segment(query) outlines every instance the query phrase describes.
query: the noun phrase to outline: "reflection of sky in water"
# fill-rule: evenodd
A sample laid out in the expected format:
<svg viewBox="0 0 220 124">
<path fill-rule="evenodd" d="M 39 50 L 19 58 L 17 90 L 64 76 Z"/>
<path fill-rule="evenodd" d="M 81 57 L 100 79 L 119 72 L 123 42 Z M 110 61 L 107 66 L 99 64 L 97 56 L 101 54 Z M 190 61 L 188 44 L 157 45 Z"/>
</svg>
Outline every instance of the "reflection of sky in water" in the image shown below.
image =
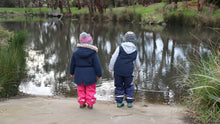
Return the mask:
<svg viewBox="0 0 220 124">
<path fill-rule="evenodd" d="M 111 46 L 110 41 L 106 41 L 106 44 L 105 49 L 106 49 L 108 54 L 110 54 L 111 50 L 110 52 L 111 48 Z"/>
<path fill-rule="evenodd" d="M 20 86 L 19 87 L 20 91 L 21 91 L 25 93 L 37 95 L 53 95 L 52 89 L 51 85 L 50 87 L 51 82 L 54 82 L 54 72 L 52 71 L 48 73 L 46 73 L 43 67 L 45 63 L 44 64 L 44 60 L 45 58 L 43 53 L 42 55 L 39 51 L 27 50 L 28 52 L 28 56 L 26 60 L 27 62 L 27 67 L 28 71 L 27 72 L 28 77 L 27 81 L 22 82 Z M 52 56 L 50 60 L 47 61 L 52 62 L 56 56 L 54 57 Z"/>
<path fill-rule="evenodd" d="M 114 100 L 114 94 L 113 96 L 114 92 L 114 81 L 112 80 L 103 80 L 100 86 L 98 85 L 97 84 L 96 92 L 97 92 L 95 96 L 98 100 L 110 101 Z"/>
</svg>

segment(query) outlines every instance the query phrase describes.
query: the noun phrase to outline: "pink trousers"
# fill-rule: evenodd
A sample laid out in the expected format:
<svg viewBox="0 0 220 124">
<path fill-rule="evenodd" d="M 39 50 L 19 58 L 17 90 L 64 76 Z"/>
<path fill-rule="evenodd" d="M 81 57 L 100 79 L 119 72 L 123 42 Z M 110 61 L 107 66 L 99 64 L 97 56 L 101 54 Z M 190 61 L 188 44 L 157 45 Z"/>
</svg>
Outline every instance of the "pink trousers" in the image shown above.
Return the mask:
<svg viewBox="0 0 220 124">
<path fill-rule="evenodd" d="M 80 85 L 77 85 L 78 101 L 79 104 L 83 104 L 87 103 L 88 105 L 92 105 L 96 103 L 96 98 L 94 96 L 96 93 L 96 83 L 91 85 L 85 86 L 84 87 L 84 83 L 82 83 L 80 87 Z"/>
</svg>

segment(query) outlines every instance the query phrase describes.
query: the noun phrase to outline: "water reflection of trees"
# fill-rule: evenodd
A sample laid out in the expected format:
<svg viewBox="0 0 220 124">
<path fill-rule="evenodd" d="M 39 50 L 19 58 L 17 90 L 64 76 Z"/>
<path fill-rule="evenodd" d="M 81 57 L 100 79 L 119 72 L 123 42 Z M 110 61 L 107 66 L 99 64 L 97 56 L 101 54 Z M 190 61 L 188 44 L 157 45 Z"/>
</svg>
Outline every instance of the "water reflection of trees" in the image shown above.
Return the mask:
<svg viewBox="0 0 220 124">
<path fill-rule="evenodd" d="M 72 53 L 75 49 L 76 45 L 79 41 L 79 34 L 83 31 L 89 32 L 93 37 L 94 43 L 99 49 L 98 55 L 100 60 L 103 71 L 103 79 L 108 80 L 112 80 L 111 76 L 108 72 L 108 66 L 111 56 L 115 50 L 123 41 L 123 36 L 127 31 L 131 30 L 135 32 L 138 39 L 136 44 L 139 54 L 138 53 L 142 66 L 142 70 L 137 81 L 139 89 L 137 97 L 139 100 L 144 99 L 152 101 L 160 101 L 168 103 L 168 102 L 178 100 L 181 95 L 178 84 L 174 82 L 179 79 L 177 78 L 179 71 L 176 69 L 181 66 L 189 72 L 190 67 L 188 57 L 201 54 L 195 50 L 205 52 L 200 49 L 205 49 L 206 46 L 201 46 L 201 43 L 193 37 L 189 35 L 189 32 L 198 36 L 202 35 L 195 30 L 179 30 L 176 28 L 171 29 L 167 28 L 162 32 L 152 32 L 141 29 L 141 25 L 129 24 L 116 24 L 104 22 L 105 23 L 85 22 L 87 23 L 70 20 L 66 20 L 62 23 L 58 21 L 50 21 L 46 22 L 40 21 L 22 23 L 16 23 L 13 28 L 7 25 L 10 30 L 27 29 L 30 34 L 28 45 L 32 47 L 33 50 L 39 50 L 44 56 L 44 69 L 47 73 L 54 72 L 54 76 L 55 82 L 49 81 L 45 82 L 45 85 L 53 87 L 54 94 L 63 94 L 69 96 L 73 96 L 76 94 L 75 85 L 73 85 L 72 80 L 69 76 L 69 64 Z M 203 36 L 201 36 L 202 40 L 215 38 L 218 35 L 215 35 L 209 32 L 202 32 Z"/>
</svg>

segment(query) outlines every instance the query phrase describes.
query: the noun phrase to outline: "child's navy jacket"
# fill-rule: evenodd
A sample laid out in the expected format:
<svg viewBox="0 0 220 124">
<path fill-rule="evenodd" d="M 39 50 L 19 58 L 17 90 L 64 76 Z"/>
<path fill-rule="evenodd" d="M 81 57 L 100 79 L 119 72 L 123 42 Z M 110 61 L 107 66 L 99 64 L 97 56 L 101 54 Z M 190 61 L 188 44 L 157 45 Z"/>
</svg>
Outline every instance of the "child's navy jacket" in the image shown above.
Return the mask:
<svg viewBox="0 0 220 124">
<path fill-rule="evenodd" d="M 94 45 L 84 44 L 78 44 L 76 49 L 72 56 L 70 66 L 70 73 L 71 75 L 74 74 L 74 83 L 78 84 L 76 85 L 81 85 L 82 81 L 86 87 L 87 86 L 96 83 L 97 79 L 97 77 L 102 77 L 102 73 L 101 66 L 99 60 L 99 59 L 96 52 L 98 51 L 97 47 L 93 46 Z"/>
</svg>

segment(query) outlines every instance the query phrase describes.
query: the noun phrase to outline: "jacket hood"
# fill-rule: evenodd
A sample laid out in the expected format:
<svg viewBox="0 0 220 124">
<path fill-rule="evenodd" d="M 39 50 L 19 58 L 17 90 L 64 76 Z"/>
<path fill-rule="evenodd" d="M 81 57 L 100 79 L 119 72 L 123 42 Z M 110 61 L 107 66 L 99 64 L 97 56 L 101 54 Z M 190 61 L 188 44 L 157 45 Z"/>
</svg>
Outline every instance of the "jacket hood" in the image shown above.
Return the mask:
<svg viewBox="0 0 220 124">
<path fill-rule="evenodd" d="M 76 53 L 79 57 L 86 58 L 97 52 L 98 52 L 98 48 L 95 46 L 87 44 L 77 44 L 77 49 Z"/>
<path fill-rule="evenodd" d="M 136 51 L 136 45 L 135 47 L 134 43 L 128 42 L 123 42 L 125 43 L 121 43 L 123 44 L 121 45 L 124 50 L 127 54 L 130 54 Z"/>
</svg>

